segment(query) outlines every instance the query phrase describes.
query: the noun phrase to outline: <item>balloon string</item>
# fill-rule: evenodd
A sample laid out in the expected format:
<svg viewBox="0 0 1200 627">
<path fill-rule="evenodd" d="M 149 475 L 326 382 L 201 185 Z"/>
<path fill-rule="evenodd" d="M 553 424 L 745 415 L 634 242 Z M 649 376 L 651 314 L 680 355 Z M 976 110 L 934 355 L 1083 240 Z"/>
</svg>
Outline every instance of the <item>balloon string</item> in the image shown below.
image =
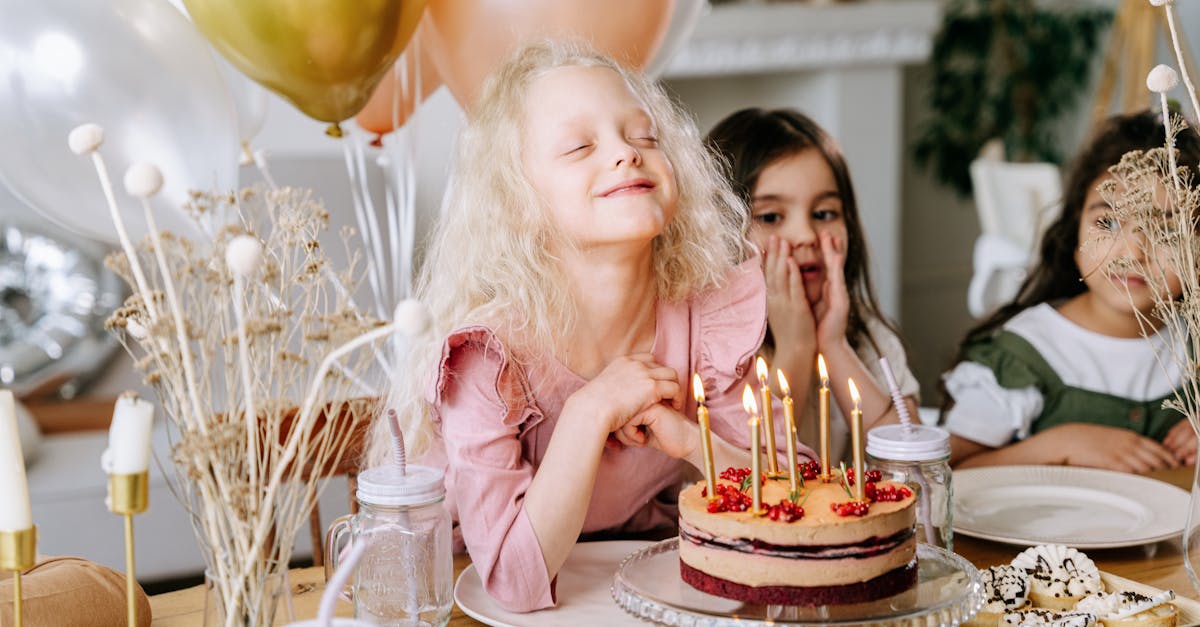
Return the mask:
<svg viewBox="0 0 1200 627">
<path fill-rule="evenodd" d="M 382 234 L 377 213 L 374 206 L 368 180 L 364 155 L 364 140 L 356 134 L 356 139 L 353 143 L 357 179 L 360 193 L 367 218 L 367 222 L 371 229 L 371 242 L 375 262 L 378 267 L 380 292 L 376 305 L 380 318 L 386 318 L 391 312 L 391 308 L 397 302 L 386 292 L 388 272 L 387 261 L 383 252 Z"/>
<path fill-rule="evenodd" d="M 343 142 L 344 158 L 348 176 L 351 182 L 351 192 L 359 234 L 366 249 L 371 251 L 370 237 L 363 204 L 357 184 L 357 177 L 349 142 Z M 377 267 L 368 254 L 367 267 L 368 281 L 376 302 L 377 315 L 382 318 L 384 317 L 381 307 L 382 297 Z"/>
</svg>

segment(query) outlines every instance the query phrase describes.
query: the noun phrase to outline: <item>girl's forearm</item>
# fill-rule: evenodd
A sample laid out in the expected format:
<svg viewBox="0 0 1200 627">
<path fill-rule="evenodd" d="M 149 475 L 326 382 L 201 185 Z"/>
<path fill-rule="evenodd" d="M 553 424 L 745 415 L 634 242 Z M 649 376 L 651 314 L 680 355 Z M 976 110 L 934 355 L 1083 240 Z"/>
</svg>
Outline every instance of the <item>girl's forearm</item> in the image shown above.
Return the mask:
<svg viewBox="0 0 1200 627">
<path fill-rule="evenodd" d="M 577 541 L 583 525 L 608 433 L 603 431 L 605 423 L 590 408 L 574 406 L 569 399 L 561 413 L 545 455 L 524 497 L 524 509 L 540 545 L 548 575 L 552 580 Z"/>
</svg>

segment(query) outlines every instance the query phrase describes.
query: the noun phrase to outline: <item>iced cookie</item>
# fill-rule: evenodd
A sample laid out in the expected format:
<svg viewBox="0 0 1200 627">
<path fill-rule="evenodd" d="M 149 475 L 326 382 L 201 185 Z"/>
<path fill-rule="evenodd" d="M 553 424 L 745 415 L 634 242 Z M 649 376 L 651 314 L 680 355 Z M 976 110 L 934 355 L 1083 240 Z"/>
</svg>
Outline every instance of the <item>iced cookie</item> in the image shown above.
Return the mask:
<svg viewBox="0 0 1200 627">
<path fill-rule="evenodd" d="M 1109 593 L 1100 593 L 1083 598 L 1076 606 L 1076 611 L 1083 611 L 1095 614 L 1098 618 L 1098 624 L 1104 627 L 1176 627 L 1178 620 L 1178 608 L 1171 603 L 1175 596 L 1173 591 L 1168 590 L 1152 597 L 1129 591 Z"/>
<path fill-rule="evenodd" d="M 982 570 L 980 574 L 984 585 L 985 603 L 973 619 L 966 623 L 967 627 L 994 627 L 1000 624 L 1000 619 L 1004 614 L 1028 607 L 1030 586 L 1028 574 L 1024 570 L 1008 565 L 1001 565 Z"/>
<path fill-rule="evenodd" d="M 1026 571 L 1030 578 L 1030 599 L 1035 607 L 1057 610 L 1072 609 L 1082 598 L 1102 591 L 1099 571 L 1092 560 L 1078 550 L 1061 545 L 1041 545 L 1025 550 L 1013 560 L 1012 565 Z"/>
<path fill-rule="evenodd" d="M 1030 609 L 1003 614 L 999 625 L 1006 627 L 1093 627 L 1097 625 L 1095 615 L 1087 612 L 1069 611 L 1057 611 L 1042 609 Z"/>
</svg>

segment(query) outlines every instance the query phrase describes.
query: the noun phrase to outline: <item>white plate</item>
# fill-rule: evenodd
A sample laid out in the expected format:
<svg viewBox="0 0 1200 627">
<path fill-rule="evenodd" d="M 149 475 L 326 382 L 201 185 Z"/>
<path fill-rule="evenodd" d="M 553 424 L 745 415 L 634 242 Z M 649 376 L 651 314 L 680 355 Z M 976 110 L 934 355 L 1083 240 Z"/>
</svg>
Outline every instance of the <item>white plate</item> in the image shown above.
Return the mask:
<svg viewBox="0 0 1200 627">
<path fill-rule="evenodd" d="M 1180 536 L 1184 527 L 1190 497 L 1184 490 L 1161 481 L 1126 473 L 1078 467 L 1052 466 L 1005 466 L 955 471 L 953 477 L 954 500 L 953 527 L 955 533 L 984 539 L 1028 546 L 1051 543 L 1065 544 L 1081 549 L 1094 549 L 1141 545 Z"/>
<path fill-rule="evenodd" d="M 557 627 L 562 625 L 603 627 L 613 625 L 645 625 L 641 621 L 629 615 L 614 602 L 611 593 L 613 576 L 621 562 L 630 554 L 654 543 L 646 541 L 579 542 L 572 550 L 560 571 L 556 588 L 558 605 L 552 609 L 522 614 L 506 611 L 496 603 L 484 589 L 478 573 L 472 565 L 463 570 L 456 583 L 454 593 L 455 602 L 466 614 L 479 621 L 495 627 Z"/>
</svg>

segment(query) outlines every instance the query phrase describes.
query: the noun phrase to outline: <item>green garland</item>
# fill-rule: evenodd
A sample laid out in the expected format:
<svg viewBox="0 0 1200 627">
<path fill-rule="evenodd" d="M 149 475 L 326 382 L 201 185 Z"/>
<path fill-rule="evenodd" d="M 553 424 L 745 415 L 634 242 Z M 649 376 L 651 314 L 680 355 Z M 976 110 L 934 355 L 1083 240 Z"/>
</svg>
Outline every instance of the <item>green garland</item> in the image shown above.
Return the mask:
<svg viewBox="0 0 1200 627">
<path fill-rule="evenodd" d="M 951 0 L 935 42 L 931 61 L 932 75 L 926 96 L 934 117 L 922 129 L 914 147 L 917 163 L 933 172 L 937 179 L 964 195 L 972 193 L 968 167 L 986 141 L 1002 137 L 1009 159 L 1017 161 L 1047 161 L 1059 163 L 1061 158 L 1052 124 L 1075 104 L 1088 83 L 1088 75 L 1099 38 L 1114 17 L 1111 10 L 1099 8 L 1049 9 L 1038 7 L 1033 0 Z"/>
</svg>

